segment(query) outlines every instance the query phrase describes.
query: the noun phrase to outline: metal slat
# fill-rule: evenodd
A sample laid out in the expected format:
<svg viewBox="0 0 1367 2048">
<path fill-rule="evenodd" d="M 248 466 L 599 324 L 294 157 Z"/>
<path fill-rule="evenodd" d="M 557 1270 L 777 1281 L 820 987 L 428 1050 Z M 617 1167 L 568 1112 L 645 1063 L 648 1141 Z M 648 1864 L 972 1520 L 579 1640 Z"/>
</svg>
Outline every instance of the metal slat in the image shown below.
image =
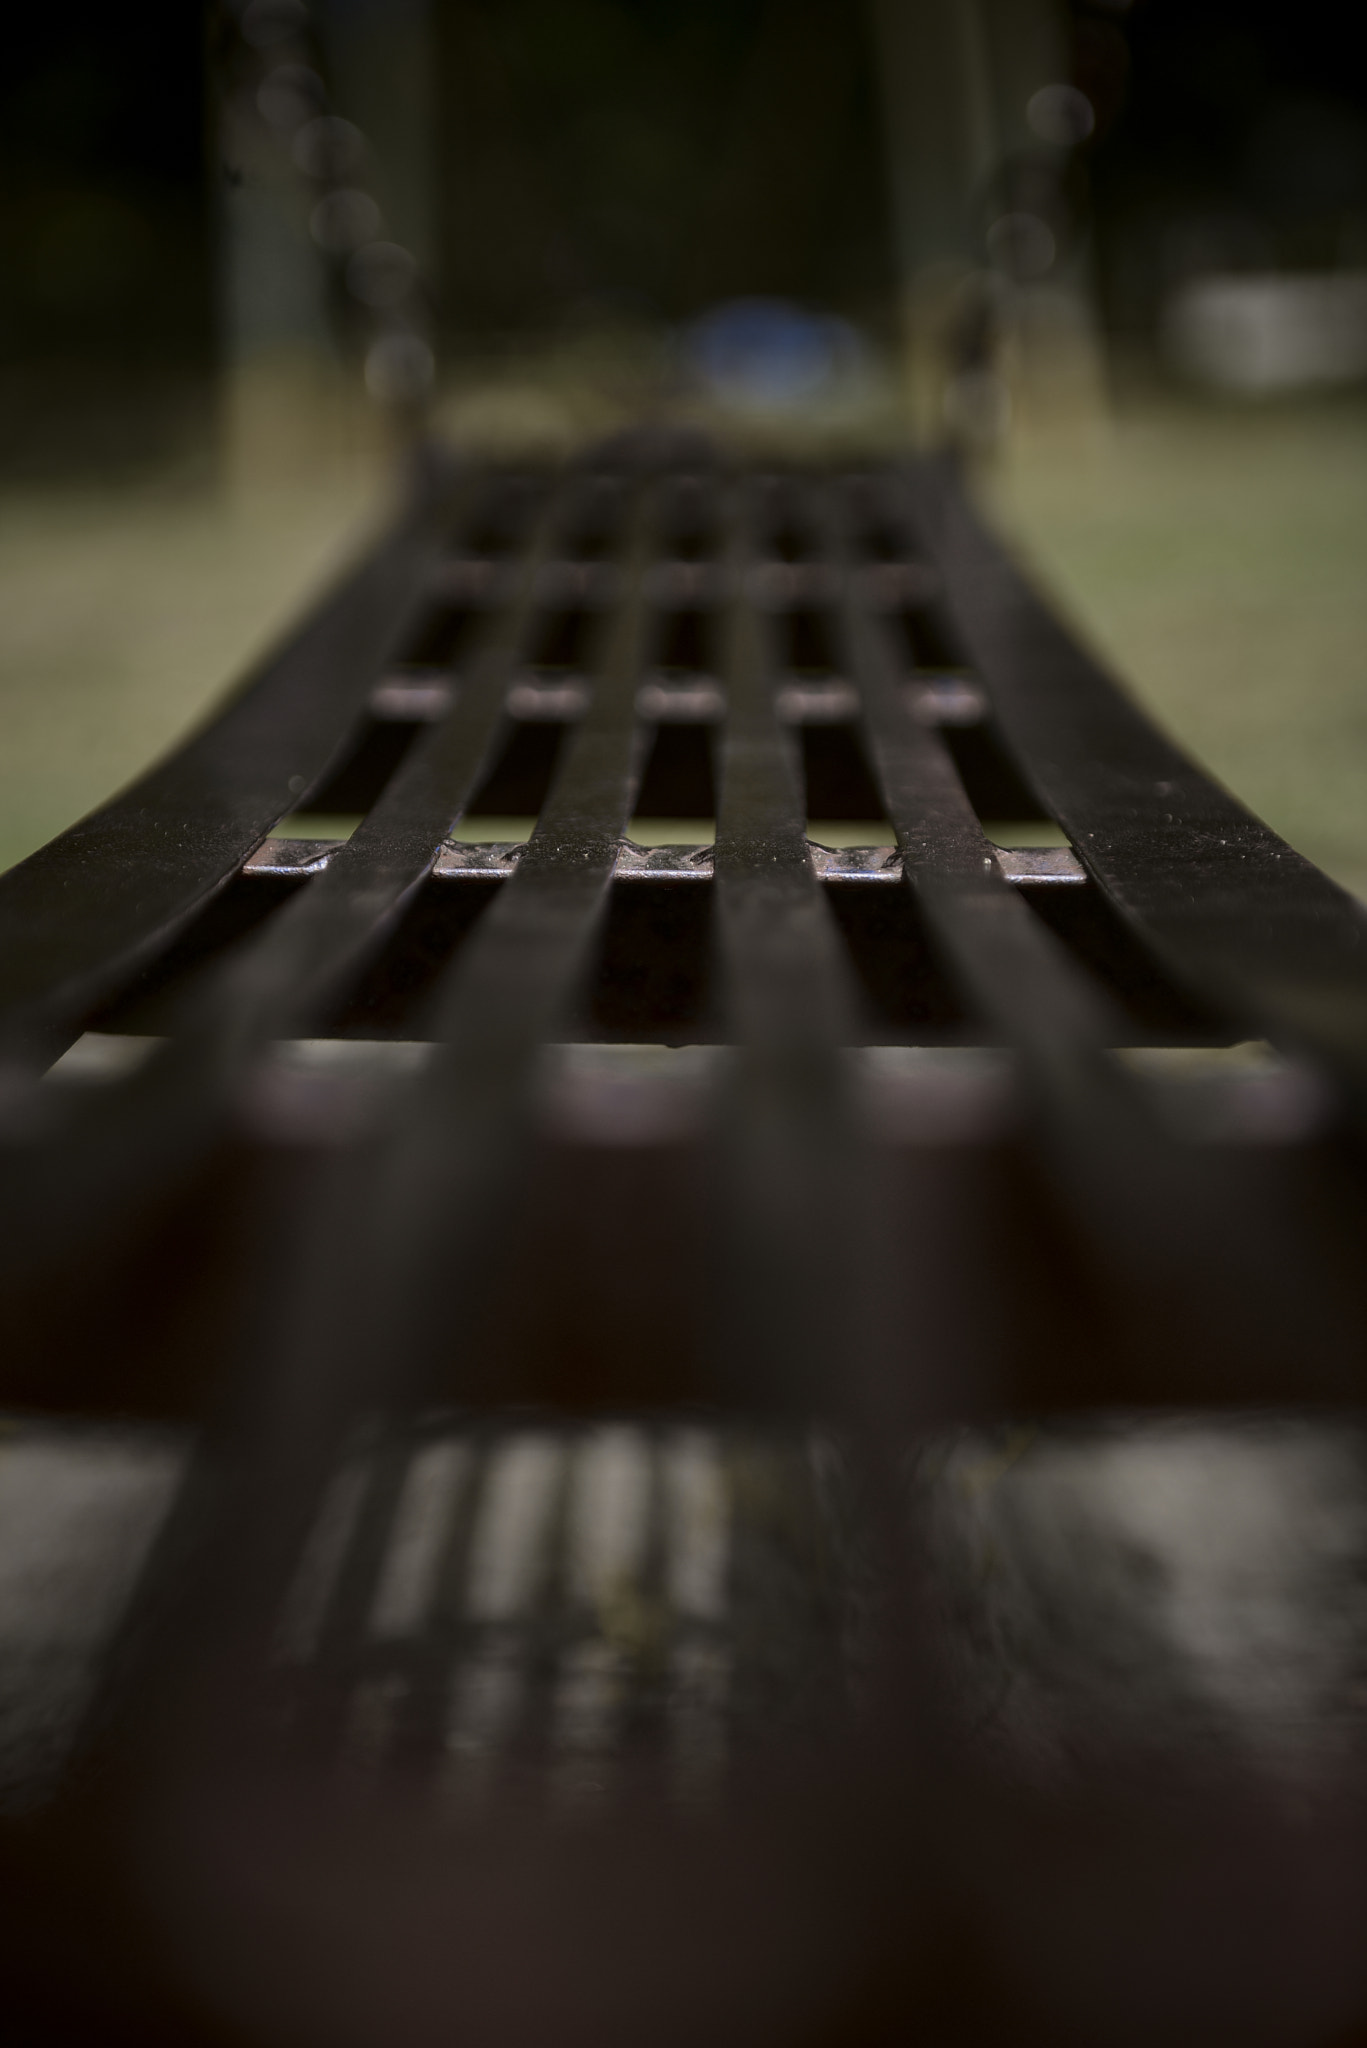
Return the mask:
<svg viewBox="0 0 1367 2048">
<path fill-rule="evenodd" d="M 493 1267 L 503 1217 L 517 1201 L 536 1119 L 540 1050 L 579 994 L 590 963 L 643 761 L 644 739 L 635 700 L 649 650 L 650 615 L 642 575 L 653 551 L 656 486 L 627 467 L 620 481 L 629 506 L 614 603 L 602 618 L 592 662 L 593 702 L 567 740 L 567 750 L 525 853 L 436 992 L 431 1029 L 444 1048 L 417 1087 L 376 1178 L 374 1287 L 388 1341 L 417 1388 L 449 1329 L 454 1299 L 465 1321 L 475 1320 Z M 482 1385 L 478 1360 L 466 1358 L 461 1371 L 471 1392 Z"/>
<path fill-rule="evenodd" d="M 903 853 L 903 871 L 966 992 L 992 1030 L 1019 1049 L 1047 1157 L 1052 1156 L 1094 1254 L 1145 1316 L 1117 1326 L 1097 1390 L 1108 1398 L 1186 1379 L 1234 1394 L 1240 1386 L 1270 1396 L 1350 1396 L 1366 1332 L 1341 1278 L 1342 1245 L 1330 1219 L 1335 1205 L 1354 1198 L 1327 1164 L 1323 1200 L 1306 1213 L 1302 1190 L 1286 1198 L 1223 1161 L 1194 1156 L 1170 1136 L 1136 1085 L 1105 1051 L 1122 1036 L 1103 996 L 1016 893 L 1007 887 L 939 734 L 910 717 L 896 690 L 885 622 L 871 613 L 859 578 L 845 574 L 839 615 L 841 644 L 859 690 L 871 750 Z M 850 567 L 829 509 L 826 524 L 832 567 Z M 1306 1372 L 1307 1341 L 1317 1369 Z"/>
<path fill-rule="evenodd" d="M 1329 1058 L 1362 1100 L 1367 1073 L 1367 919 L 1360 905 L 1203 773 L 1151 723 L 1049 612 L 999 545 L 978 522 L 949 469 L 925 464 L 899 487 L 905 509 L 944 579 L 945 604 L 1023 771 L 1117 909 L 1186 982 L 1248 1018 L 1252 1028 Z"/>
<path fill-rule="evenodd" d="M 245 1635 L 237 1651 L 251 1663 L 290 1564 L 358 1411 L 374 1405 L 399 1411 L 419 1397 L 456 1319 L 468 1328 L 476 1321 L 491 1265 L 522 1181 L 539 1051 L 551 1022 L 573 995 L 593 940 L 640 766 L 634 698 L 644 655 L 641 571 L 651 543 L 645 510 L 635 509 L 627 537 L 619 601 L 605 614 L 594 664 L 595 700 L 575 735 L 525 858 L 437 993 L 433 1029 L 444 1049 L 411 1089 L 393 1131 L 376 1149 L 340 1156 L 327 1170 L 306 1214 L 281 1219 L 289 1253 L 275 1261 L 242 1348 L 240 1409 L 249 1476 L 224 1496 L 214 1473 L 207 1475 L 209 1533 L 190 1569 L 221 1589 L 233 1585 Z M 192 1675 L 202 1648 L 192 1619 L 183 1646 L 170 1652 Z M 172 1527 L 163 1546 L 172 1574 L 183 1537 Z M 466 1358 L 465 1375 L 478 1388 L 478 1360 Z M 214 1741 L 232 1736 L 210 1715 Z"/>
<path fill-rule="evenodd" d="M 440 542 L 439 515 L 454 481 L 441 464 L 424 474 L 397 529 L 326 598 L 305 624 L 208 726 L 128 790 L 0 878 L 0 1010 L 11 1059 L 48 1060 L 76 1035 L 85 1016 L 170 937 L 231 877 L 270 829 L 326 771 L 365 705 L 376 674 L 414 613 Z"/>
<path fill-rule="evenodd" d="M 401 1400 L 417 1376 L 403 1345 L 413 1335 L 412 1303 L 392 1301 L 394 1241 L 386 1238 L 387 1211 L 417 1179 L 466 1164 L 443 1123 L 438 1153 L 424 1146 L 434 1106 L 424 1097 L 387 1149 L 345 1152 L 327 1165 L 302 1215 L 289 1203 L 262 1216 L 254 1310 L 237 1343 L 237 1368 L 225 1415 L 191 1467 L 113 1657 L 111 1692 L 96 1705 L 90 1739 L 100 1744 L 137 1723 L 149 1699 L 165 1692 L 186 1699 L 191 1723 L 205 1719 L 211 1741 L 230 1740 L 214 1686 L 203 1700 L 204 1613 L 223 1614 L 222 1637 L 247 1670 L 259 1651 L 259 1629 L 279 1598 L 279 1582 L 311 1520 L 313 1496 L 328 1480 L 359 1402 Z M 374 941 L 374 928 L 425 872 L 487 755 L 499 715 L 498 698 L 526 628 L 538 554 L 559 513 L 554 506 L 530 558 L 523 596 L 500 622 L 449 718 L 404 771 L 353 842 L 357 855 L 341 866 L 336 894 L 306 892 L 281 940 L 273 929 L 205 991 L 197 1032 L 169 1048 L 150 1085 L 173 1098 L 229 1045 L 233 1078 L 240 1076 L 241 1037 L 255 1048 L 264 1031 L 285 1028 L 302 995 L 291 969 L 335 979 L 338 955 Z M 520 1149 L 495 1116 L 498 1163 L 515 1186 Z M 421 1230 L 399 1253 L 426 1277 L 434 1252 Z M 444 1089 L 435 1114 L 451 1116 Z M 423 797 L 427 819 L 406 800 Z M 419 1210 L 429 1189 L 413 1189 Z"/>
<path fill-rule="evenodd" d="M 189 1035 L 217 1041 L 248 1028 L 256 1035 L 301 1035 L 337 996 L 339 986 L 379 944 L 439 858 L 442 846 L 473 795 L 507 731 L 503 699 L 527 644 L 535 615 L 537 574 L 564 512 L 561 501 L 553 498 L 540 521 L 505 607 L 495 612 L 464 670 L 462 688 L 447 704 L 444 716 L 419 740 L 353 834 L 326 863 L 322 877 L 280 915 L 240 962 L 230 962 L 201 1003 Z"/>
<path fill-rule="evenodd" d="M 553 532 L 558 509 L 552 504 L 533 544 L 522 588 L 491 619 L 469 665 L 465 687 L 402 763 L 353 839 L 338 851 L 325 872 L 253 938 L 235 948 L 202 978 L 162 1051 L 119 1087 L 83 1103 L 74 1101 L 35 1159 L 23 1150 L 0 1182 L 6 1223 L 0 1255 L 0 1276 L 25 1276 L 29 1289 L 55 1261 L 69 1265 L 108 1230 L 110 1213 L 134 1214 L 193 1176 L 239 1110 L 246 1076 L 272 1037 L 304 1034 L 378 946 L 432 866 L 439 848 L 474 789 L 502 730 L 501 698 L 521 654 L 533 612 L 537 561 Z"/>
<path fill-rule="evenodd" d="M 771 1401 L 839 1399 L 842 1359 L 868 1353 L 858 1247 L 867 1187 L 839 1050 L 858 1036 L 857 1004 L 846 959 L 813 868 L 806 832 L 806 803 L 794 739 L 778 713 L 772 629 L 755 596 L 762 576 L 756 531 L 762 516 L 754 486 L 741 482 L 725 494 L 723 571 L 731 595 L 718 621 L 718 663 L 730 709 L 722 740 L 713 888 L 726 1017 L 741 1051 L 733 1081 L 721 1102 L 716 1194 L 726 1221 L 718 1236 L 722 1284 L 718 1312 L 722 1382 L 760 1390 Z"/>
</svg>

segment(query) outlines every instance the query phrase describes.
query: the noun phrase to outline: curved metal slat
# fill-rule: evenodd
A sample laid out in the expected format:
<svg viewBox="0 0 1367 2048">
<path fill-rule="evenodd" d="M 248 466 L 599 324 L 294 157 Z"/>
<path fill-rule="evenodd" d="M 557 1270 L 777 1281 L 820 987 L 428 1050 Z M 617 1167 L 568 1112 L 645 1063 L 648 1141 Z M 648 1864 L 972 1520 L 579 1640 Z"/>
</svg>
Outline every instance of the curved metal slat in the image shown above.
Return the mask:
<svg viewBox="0 0 1367 2048">
<path fill-rule="evenodd" d="M 197 1010 L 199 1042 L 222 1047 L 228 1038 L 305 1035 L 377 948 L 429 873 L 506 735 L 505 693 L 528 646 L 537 602 L 537 575 L 564 512 L 563 500 L 551 498 L 512 580 L 508 603 L 491 618 L 463 671 L 460 689 L 445 715 L 415 745 L 353 834 L 329 859 L 322 872 L 204 992 Z"/>
<path fill-rule="evenodd" d="M 871 1193 L 841 1051 L 859 1036 L 853 980 L 806 841 L 806 798 L 794 737 L 779 717 L 772 624 L 756 598 L 759 508 L 752 485 L 733 485 L 726 522 L 725 579 L 731 597 L 716 623 L 717 652 L 729 710 L 722 737 L 713 885 L 727 1034 L 737 1045 L 735 1070 L 717 1105 L 718 1310 L 719 1373 L 729 1392 L 760 1390 L 768 1401 L 825 1406 L 869 1393 L 840 1368 L 852 1360 L 867 1369 L 872 1302 L 859 1284 L 870 1243 L 860 1227 Z"/>
<path fill-rule="evenodd" d="M 857 576 L 845 574 L 837 618 L 842 653 L 858 686 L 871 755 L 903 853 L 903 871 L 969 1001 L 993 1032 L 1018 1049 L 1044 1150 L 1092 1254 L 1141 1316 L 1116 1328 L 1110 1356 L 1099 1360 L 1099 1395 L 1187 1381 L 1230 1393 L 1256 1386 L 1266 1395 L 1350 1395 L 1356 1384 L 1364 1335 L 1361 1312 L 1344 1283 L 1343 1246 L 1330 1221 L 1335 1200 L 1351 1193 L 1328 1168 L 1319 1213 L 1289 1191 L 1250 1182 L 1245 1169 L 1183 1146 L 1166 1132 L 1136 1086 L 1105 1051 L 1120 1039 L 1108 999 L 1001 875 L 940 735 L 916 720 L 897 691 L 886 622 L 871 613 Z M 849 567 L 836 535 L 831 549 L 836 566 Z"/>
<path fill-rule="evenodd" d="M 357 569 L 350 570 L 301 627 L 211 722 L 131 787 L 0 878 L 0 1027 L 15 1054 L 50 1058 L 137 965 L 168 941 L 238 869 L 257 844 L 323 775 L 359 714 L 384 660 L 411 617 L 439 545 L 438 512 L 452 485 L 435 468 L 425 475 L 398 526 Z"/>
<path fill-rule="evenodd" d="M 1115 907 L 1186 983 L 1249 1020 L 1254 1029 L 1329 1056 L 1360 1092 L 1367 1087 L 1367 915 L 1354 900 L 1204 773 L 1150 721 L 1056 619 L 973 512 L 947 465 L 926 465 L 903 480 L 904 503 L 944 581 L 946 609 L 1025 776 Z"/>
<path fill-rule="evenodd" d="M 445 719 L 423 734 L 349 842 L 339 846 L 325 869 L 259 931 L 210 968 L 186 1004 L 176 1036 L 124 1083 L 68 1105 L 64 1123 L 35 1154 L 6 1159 L 0 1178 L 0 1214 L 5 1218 L 0 1275 L 27 1274 L 31 1285 L 55 1260 L 68 1265 L 107 1232 L 110 1213 L 135 1214 L 150 1200 L 161 1200 L 195 1171 L 237 1108 L 249 1067 L 269 1038 L 308 1034 L 381 943 L 432 867 L 445 837 L 471 796 L 503 730 L 502 698 L 526 639 L 534 604 L 536 562 L 553 526 L 553 507 L 507 607 L 493 614 Z"/>
<path fill-rule="evenodd" d="M 603 625 L 594 663 L 594 701 L 575 734 L 529 850 L 437 991 L 433 1028 L 444 1049 L 411 1090 L 387 1136 L 360 1156 L 343 1153 L 325 1175 L 310 1211 L 293 1219 L 293 1251 L 280 1261 L 259 1305 L 258 1328 L 244 1341 L 243 1378 L 254 1429 L 263 1432 L 258 1461 L 279 1480 L 232 1507 L 274 1528 L 274 1559 L 286 1562 L 343 1436 L 361 1406 L 404 1407 L 449 1351 L 453 1322 L 469 1331 L 523 1176 L 539 1049 L 550 1024 L 571 1000 L 594 937 L 635 788 L 639 751 L 635 709 L 645 617 L 640 575 L 649 542 L 638 515 L 627 550 L 633 572 Z M 219 1549 L 231 1577 L 231 1515 Z M 474 1391 L 479 1362 L 468 1354 L 463 1363 Z"/>
<path fill-rule="evenodd" d="M 240 1335 L 233 1405 L 189 1473 L 180 1509 L 163 1531 L 92 1721 L 91 1740 L 108 1742 L 171 1697 L 180 1702 L 201 1758 L 235 1757 L 244 1735 L 205 1678 L 225 1658 L 255 1698 L 284 1586 L 358 1415 L 407 1411 L 448 1355 L 453 1331 L 475 1327 L 496 1248 L 523 1182 L 538 1052 L 548 1022 L 570 1001 L 593 937 L 636 784 L 639 749 L 635 710 L 645 614 L 640 573 L 633 573 L 603 624 L 593 665 L 594 697 L 543 812 L 543 852 L 518 869 L 437 992 L 435 1030 L 445 1046 L 379 1143 L 342 1148 L 315 1179 L 308 1208 L 281 1215 L 247 1327 Z M 626 550 L 635 572 L 644 565 L 649 533 L 637 517 Z M 471 1394 L 485 1393 L 476 1355 L 461 1359 Z"/>
</svg>

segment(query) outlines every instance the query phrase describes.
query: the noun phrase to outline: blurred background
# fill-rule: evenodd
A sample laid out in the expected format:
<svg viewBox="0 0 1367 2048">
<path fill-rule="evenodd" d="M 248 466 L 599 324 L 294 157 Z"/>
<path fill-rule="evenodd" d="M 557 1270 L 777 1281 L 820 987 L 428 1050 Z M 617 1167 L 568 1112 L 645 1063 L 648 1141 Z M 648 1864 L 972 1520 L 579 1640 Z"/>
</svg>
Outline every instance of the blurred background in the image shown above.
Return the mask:
<svg viewBox="0 0 1367 2048">
<path fill-rule="evenodd" d="M 686 418 L 784 455 L 851 457 L 952 440 L 1058 600 L 1188 747 L 1291 840 L 1364 896 L 1367 889 L 1367 58 L 1350 9 L 1322 0 L 472 0 L 68 1 L 13 17 L 0 107 L 0 866 L 20 858 L 134 774 L 189 726 L 386 504 L 396 450 L 421 413 L 469 444 L 555 456 L 629 417 Z"/>
</svg>

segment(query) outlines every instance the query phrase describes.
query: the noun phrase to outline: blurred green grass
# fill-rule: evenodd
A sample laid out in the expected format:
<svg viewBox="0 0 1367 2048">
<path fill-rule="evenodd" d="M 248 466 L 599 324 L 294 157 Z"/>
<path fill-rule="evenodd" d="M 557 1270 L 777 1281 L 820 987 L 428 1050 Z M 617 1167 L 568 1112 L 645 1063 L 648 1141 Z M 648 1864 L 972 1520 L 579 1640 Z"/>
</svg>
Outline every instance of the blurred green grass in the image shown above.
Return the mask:
<svg viewBox="0 0 1367 2048">
<path fill-rule="evenodd" d="M 334 476 L 246 494 L 153 479 L 107 486 L 0 488 L 0 865 L 10 866 L 107 797 L 183 736 L 295 617 L 374 516 L 371 487 Z"/>
<path fill-rule="evenodd" d="M 1200 761 L 1293 844 L 1360 895 L 1367 894 L 1367 401 L 1357 395 L 1312 403 L 1218 404 L 1151 399 L 1124 408 L 1085 440 L 1024 447 L 1010 456 L 987 486 L 988 502 L 1051 594 L 1149 709 Z"/>
</svg>

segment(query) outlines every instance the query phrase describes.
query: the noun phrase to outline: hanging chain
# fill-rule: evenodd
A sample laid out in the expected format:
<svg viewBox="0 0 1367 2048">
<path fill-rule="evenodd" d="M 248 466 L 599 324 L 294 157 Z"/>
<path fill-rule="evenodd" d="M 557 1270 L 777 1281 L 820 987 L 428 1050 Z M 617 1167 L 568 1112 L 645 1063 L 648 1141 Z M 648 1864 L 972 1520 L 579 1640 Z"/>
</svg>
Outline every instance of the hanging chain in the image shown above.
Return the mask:
<svg viewBox="0 0 1367 2048">
<path fill-rule="evenodd" d="M 222 96 L 221 129 L 225 179 L 240 185 L 253 165 L 262 165 L 275 182 L 283 176 L 298 181 L 308 213 L 308 232 L 327 269 L 329 306 L 344 348 L 359 358 L 367 390 L 377 402 L 402 414 L 420 413 L 432 394 L 436 374 L 433 310 L 418 261 L 391 233 L 371 186 L 376 155 L 361 129 L 333 109 L 325 80 L 323 43 L 315 13 L 303 0 L 223 0 L 219 16 L 218 67 Z"/>
</svg>

